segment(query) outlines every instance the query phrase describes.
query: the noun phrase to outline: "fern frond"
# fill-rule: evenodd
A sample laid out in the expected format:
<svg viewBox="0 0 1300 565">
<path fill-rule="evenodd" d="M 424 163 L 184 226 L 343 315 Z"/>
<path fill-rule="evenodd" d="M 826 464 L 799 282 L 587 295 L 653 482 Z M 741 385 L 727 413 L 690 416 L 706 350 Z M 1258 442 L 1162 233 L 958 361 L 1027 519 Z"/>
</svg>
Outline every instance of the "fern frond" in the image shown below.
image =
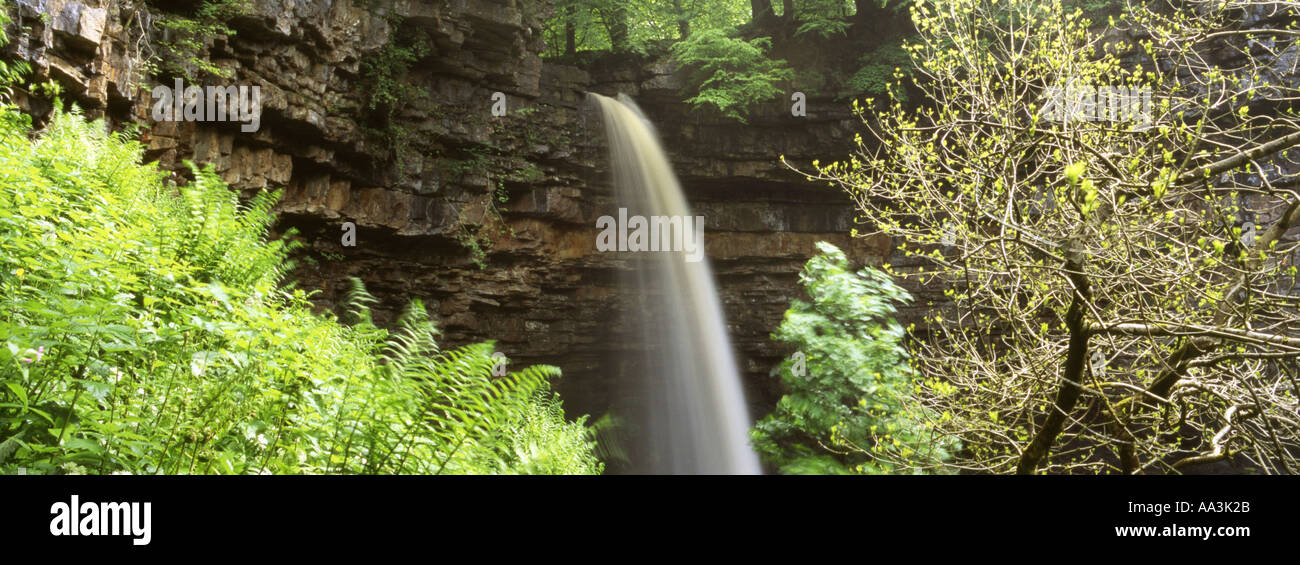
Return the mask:
<svg viewBox="0 0 1300 565">
<path fill-rule="evenodd" d="M 439 334 L 422 302 L 416 299 L 410 302 L 397 322 L 397 328 L 388 340 L 384 358 L 393 374 L 402 374 L 408 362 L 414 358 L 432 355 L 438 353 L 438 347 L 434 337 Z"/>
<path fill-rule="evenodd" d="M 373 326 L 371 314 L 371 306 L 379 301 L 366 288 L 363 281 L 357 277 L 349 277 L 349 288 L 345 294 L 343 304 L 344 310 L 348 316 L 349 323 Z"/>
</svg>

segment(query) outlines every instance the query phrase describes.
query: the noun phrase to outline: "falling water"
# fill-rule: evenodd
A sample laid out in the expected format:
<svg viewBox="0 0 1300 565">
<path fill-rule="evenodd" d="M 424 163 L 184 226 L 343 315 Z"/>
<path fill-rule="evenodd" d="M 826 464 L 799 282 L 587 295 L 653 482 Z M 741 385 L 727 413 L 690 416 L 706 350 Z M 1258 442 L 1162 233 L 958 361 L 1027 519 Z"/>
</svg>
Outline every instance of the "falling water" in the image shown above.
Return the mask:
<svg viewBox="0 0 1300 565">
<path fill-rule="evenodd" d="M 628 279 L 638 304 L 634 314 L 640 320 L 646 355 L 636 377 L 642 382 L 636 427 L 641 437 L 639 472 L 689 474 L 759 474 L 758 458 L 748 445 L 749 414 L 708 259 L 690 263 L 683 252 L 643 252 L 630 254 L 636 274 Z M 694 218 L 675 175 L 651 125 L 627 96 L 621 94 L 618 100 L 592 93 L 602 112 L 619 203 L 630 215 Z"/>
</svg>

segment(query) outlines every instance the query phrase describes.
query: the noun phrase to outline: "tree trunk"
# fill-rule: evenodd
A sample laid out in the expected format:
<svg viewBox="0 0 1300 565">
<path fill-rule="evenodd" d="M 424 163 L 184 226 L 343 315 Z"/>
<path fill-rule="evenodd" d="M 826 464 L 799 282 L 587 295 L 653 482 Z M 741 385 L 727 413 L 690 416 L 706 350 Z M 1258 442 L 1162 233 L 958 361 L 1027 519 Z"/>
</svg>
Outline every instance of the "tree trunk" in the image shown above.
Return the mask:
<svg viewBox="0 0 1300 565">
<path fill-rule="evenodd" d="M 1074 408 L 1081 394 L 1081 388 L 1089 347 L 1089 330 L 1086 320 L 1087 302 L 1091 301 L 1090 283 L 1084 274 L 1083 255 L 1073 248 L 1068 254 L 1064 269 L 1074 291 L 1065 319 L 1069 334 L 1068 348 L 1060 385 L 1051 411 L 1037 434 L 1022 454 L 1017 466 L 1017 474 L 1033 474 L 1042 460 L 1048 457 L 1053 443 L 1063 429 L 1069 415 Z"/>
<path fill-rule="evenodd" d="M 751 0 L 752 21 L 761 26 L 776 19 L 776 15 L 773 7 L 772 0 Z"/>
<path fill-rule="evenodd" d="M 575 15 L 575 9 L 573 5 L 569 5 L 565 7 L 566 18 L 565 16 L 565 55 L 573 55 L 576 51 L 576 31 L 573 19 Z"/>
<path fill-rule="evenodd" d="M 627 7 L 621 3 L 615 3 L 605 14 L 607 19 L 606 26 L 610 39 L 612 50 L 616 52 L 622 52 L 627 50 L 629 46 L 629 33 L 627 19 Z"/>
<path fill-rule="evenodd" d="M 793 22 L 795 17 L 795 12 L 793 0 L 783 0 L 783 11 L 782 18 L 789 22 Z"/>
<path fill-rule="evenodd" d="M 877 0 L 854 0 L 855 12 L 853 19 L 862 24 L 866 24 L 886 14 L 879 13 L 885 11 L 879 7 Z"/>
<path fill-rule="evenodd" d="M 674 11 L 677 21 L 679 31 L 680 39 L 685 40 L 690 34 L 690 24 L 688 14 L 686 14 L 681 5 L 681 0 L 673 0 Z"/>
<path fill-rule="evenodd" d="M 867 29 L 882 32 L 892 28 L 897 13 L 888 8 L 881 6 L 879 0 L 854 0 L 855 12 L 852 21 L 857 25 Z"/>
</svg>

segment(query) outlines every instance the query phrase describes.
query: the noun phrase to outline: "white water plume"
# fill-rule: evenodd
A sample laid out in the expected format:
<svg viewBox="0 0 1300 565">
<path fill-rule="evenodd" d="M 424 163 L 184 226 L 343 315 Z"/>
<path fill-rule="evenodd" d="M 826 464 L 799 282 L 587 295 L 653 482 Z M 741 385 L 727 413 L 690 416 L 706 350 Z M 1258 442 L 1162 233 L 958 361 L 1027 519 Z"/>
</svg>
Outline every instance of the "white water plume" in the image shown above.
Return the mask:
<svg viewBox="0 0 1300 565">
<path fill-rule="evenodd" d="M 639 318 L 646 351 L 645 362 L 635 376 L 643 381 L 637 426 L 644 461 L 634 462 L 637 472 L 684 474 L 759 474 L 759 461 L 748 442 L 749 417 L 739 373 L 727 333 L 725 320 L 708 260 L 690 262 L 680 253 L 630 253 L 637 272 L 629 280 L 641 308 L 632 313 Z M 619 205 L 642 217 L 693 218 L 690 207 L 652 126 L 625 94 L 617 100 L 593 93 L 604 121 Z"/>
</svg>

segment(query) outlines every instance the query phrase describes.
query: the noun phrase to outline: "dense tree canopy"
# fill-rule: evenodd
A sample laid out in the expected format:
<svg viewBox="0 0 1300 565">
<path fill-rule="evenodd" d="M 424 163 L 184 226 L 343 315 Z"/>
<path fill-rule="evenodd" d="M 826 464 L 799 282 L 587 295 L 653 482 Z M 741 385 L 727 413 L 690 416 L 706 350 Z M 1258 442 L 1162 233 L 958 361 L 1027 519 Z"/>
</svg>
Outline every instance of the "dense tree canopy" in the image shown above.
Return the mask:
<svg viewBox="0 0 1300 565">
<path fill-rule="evenodd" d="M 784 0 L 775 3 L 771 0 L 631 0 L 626 2 L 614 0 L 556 0 L 552 15 L 546 22 L 547 54 L 556 55 L 595 50 L 644 51 L 654 45 L 687 39 L 694 31 L 725 30 L 749 23 L 770 33 L 784 24 L 792 23 L 795 34 L 841 35 L 857 20 L 871 18 L 883 12 L 897 13 L 905 9 L 910 0 Z"/>
</svg>

